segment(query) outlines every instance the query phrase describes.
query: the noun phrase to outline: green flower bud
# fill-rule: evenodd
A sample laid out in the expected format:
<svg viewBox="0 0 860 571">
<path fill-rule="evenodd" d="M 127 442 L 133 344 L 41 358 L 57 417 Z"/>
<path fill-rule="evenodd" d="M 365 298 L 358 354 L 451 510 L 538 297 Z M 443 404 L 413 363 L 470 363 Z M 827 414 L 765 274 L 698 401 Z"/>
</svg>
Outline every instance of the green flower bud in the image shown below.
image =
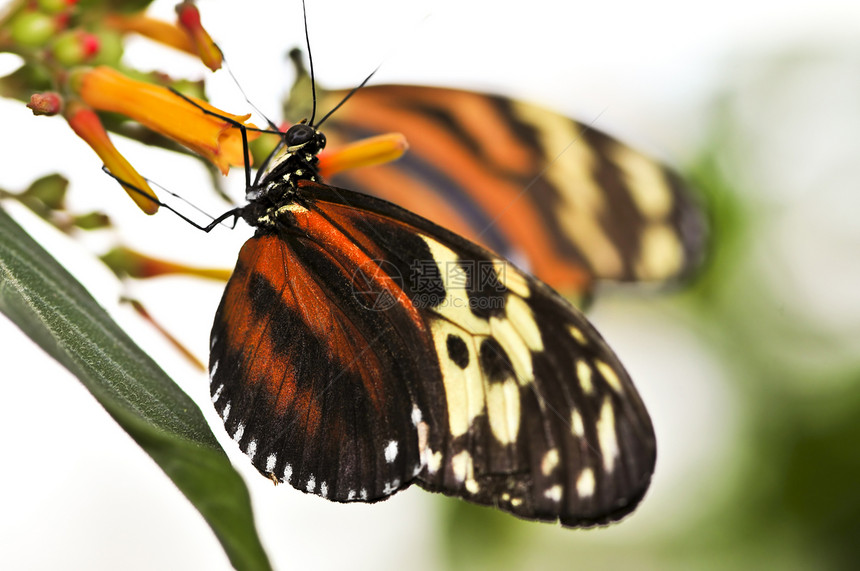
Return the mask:
<svg viewBox="0 0 860 571">
<path fill-rule="evenodd" d="M 49 15 L 34 11 L 25 11 L 17 15 L 10 24 L 11 36 L 14 42 L 21 45 L 31 47 L 39 47 L 45 45 L 57 31 L 57 24 L 53 17 Z"/>
</svg>

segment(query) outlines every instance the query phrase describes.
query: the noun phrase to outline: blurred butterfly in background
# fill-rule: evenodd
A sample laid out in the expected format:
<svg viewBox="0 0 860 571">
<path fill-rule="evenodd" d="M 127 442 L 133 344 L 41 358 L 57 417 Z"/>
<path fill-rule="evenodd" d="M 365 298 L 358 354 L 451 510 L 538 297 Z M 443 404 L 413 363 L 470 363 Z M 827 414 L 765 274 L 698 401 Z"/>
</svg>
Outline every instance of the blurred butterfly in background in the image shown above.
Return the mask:
<svg viewBox="0 0 860 571">
<path fill-rule="evenodd" d="M 396 162 L 338 173 L 327 182 L 383 198 L 421 215 L 511 260 L 567 296 L 582 300 L 596 280 L 657 283 L 674 281 L 689 275 L 703 259 L 707 224 L 694 196 L 675 172 L 602 132 L 541 107 L 500 96 L 455 89 L 404 85 L 375 85 L 362 88 L 325 123 L 330 148 L 355 140 L 392 131 L 404 134 L 410 150 Z M 297 49 L 290 52 L 298 76 L 285 109 L 286 116 L 306 116 L 310 80 L 302 63 L 302 53 Z M 343 99 L 347 90 L 324 91 L 317 86 L 320 107 L 331 108 Z"/>
</svg>

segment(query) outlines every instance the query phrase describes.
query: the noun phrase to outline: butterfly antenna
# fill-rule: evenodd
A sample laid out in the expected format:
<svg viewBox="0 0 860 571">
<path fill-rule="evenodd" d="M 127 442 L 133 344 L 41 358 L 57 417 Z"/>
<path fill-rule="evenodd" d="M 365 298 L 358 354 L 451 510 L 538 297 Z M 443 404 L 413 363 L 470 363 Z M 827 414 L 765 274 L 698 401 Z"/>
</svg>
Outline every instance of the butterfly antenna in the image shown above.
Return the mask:
<svg viewBox="0 0 860 571">
<path fill-rule="evenodd" d="M 199 224 L 175 208 L 157 198 L 148 192 L 125 180 L 112 173 L 105 165 L 101 168 L 106 174 L 113 178 L 124 187 L 146 198 L 155 204 L 171 212 L 190 225 L 198 229 L 208 233 L 215 227 L 229 218 L 233 218 L 233 223 L 231 227 L 235 227 L 236 222 L 241 215 L 241 208 L 234 208 L 216 218 L 211 216 L 201 209 L 179 195 L 148 179 L 144 179 L 149 183 L 160 188 L 172 196 L 181 200 L 208 217 L 213 221 L 206 226 Z"/>
<path fill-rule="evenodd" d="M 379 69 L 379 67 L 377 67 L 357 86 L 352 89 L 349 93 L 314 126 L 315 128 L 319 128 L 324 122 L 360 89 L 366 85 L 367 83 Z"/>
<path fill-rule="evenodd" d="M 358 86 L 354 88 L 332 109 L 313 127 L 319 128 L 327 118 L 340 108 L 351 97 L 360 89 L 364 87 L 368 82 L 383 65 L 390 55 L 391 54 L 387 54 L 380 63 Z M 399 41 L 397 42 L 392 42 L 392 45 L 396 46 L 398 51 L 402 51 L 403 47 L 408 42 L 404 41 Z M 430 17 L 429 13 L 420 20 L 416 26 L 416 31 L 419 26 L 425 24 Z M 410 34 L 408 38 L 414 41 L 415 33 L 411 32 L 406 32 Z"/>
<path fill-rule="evenodd" d="M 224 68 L 232 80 L 234 84 L 245 100 L 255 112 L 265 119 L 270 128 L 274 131 L 279 131 L 278 126 L 264 113 L 252 102 L 244 90 L 241 85 L 220 48 L 216 46 L 222 55 L 223 68 Z"/>
<path fill-rule="evenodd" d="M 302 0 L 304 23 L 304 27 L 306 39 L 306 44 L 308 52 L 309 69 L 312 93 L 312 112 L 308 123 L 313 126 L 315 117 L 317 100 L 316 95 L 316 89 L 314 69 L 310 42 L 309 37 L 307 18 L 307 13 L 305 0 Z"/>
</svg>

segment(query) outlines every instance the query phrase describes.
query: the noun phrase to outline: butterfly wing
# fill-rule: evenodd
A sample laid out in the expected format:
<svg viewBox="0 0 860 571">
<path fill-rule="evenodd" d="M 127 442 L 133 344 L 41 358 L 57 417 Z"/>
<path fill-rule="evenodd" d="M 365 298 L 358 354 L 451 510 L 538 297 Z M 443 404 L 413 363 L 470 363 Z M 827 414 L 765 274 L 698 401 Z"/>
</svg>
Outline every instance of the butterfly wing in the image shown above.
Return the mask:
<svg viewBox="0 0 860 571">
<path fill-rule="evenodd" d="M 452 89 L 411 86 L 385 85 L 362 88 L 325 124 L 330 148 L 364 137 L 390 132 L 402 132 L 411 146 L 409 152 L 395 163 L 338 173 L 328 182 L 383 198 L 411 210 L 514 261 L 566 295 L 587 292 L 592 279 L 662 282 L 687 274 L 701 258 L 704 245 L 705 223 L 693 196 L 674 172 L 600 131 L 540 107 L 503 97 Z M 335 91 L 321 105 L 334 106 L 345 93 Z"/>
<path fill-rule="evenodd" d="M 410 481 L 420 466 L 416 429 L 409 416 L 414 404 L 422 404 L 423 394 L 410 394 L 411 384 L 390 380 L 420 377 L 433 352 L 414 317 L 397 305 L 387 311 L 374 311 L 371 303 L 365 308 L 356 292 L 373 290 L 373 276 L 363 283 L 352 267 L 343 267 L 331 250 L 347 247 L 342 244 L 331 246 L 295 233 L 262 231 L 244 244 L 218 310 L 211 336 L 210 366 L 212 399 L 230 434 L 262 473 L 299 489 L 338 501 L 373 501 L 382 499 Z"/>
<path fill-rule="evenodd" d="M 410 484 L 499 508 L 528 519 L 557 520 L 568 526 L 601 524 L 620 518 L 634 508 L 649 485 L 656 454 L 653 427 L 637 392 L 615 355 L 581 313 L 546 286 L 483 249 L 422 218 L 375 198 L 313 183 L 301 183 L 301 200 L 280 210 L 277 229 L 263 229 L 245 246 L 215 319 L 211 363 L 213 397 L 227 427 L 260 470 L 305 490 L 340 501 L 381 499 Z"/>
</svg>

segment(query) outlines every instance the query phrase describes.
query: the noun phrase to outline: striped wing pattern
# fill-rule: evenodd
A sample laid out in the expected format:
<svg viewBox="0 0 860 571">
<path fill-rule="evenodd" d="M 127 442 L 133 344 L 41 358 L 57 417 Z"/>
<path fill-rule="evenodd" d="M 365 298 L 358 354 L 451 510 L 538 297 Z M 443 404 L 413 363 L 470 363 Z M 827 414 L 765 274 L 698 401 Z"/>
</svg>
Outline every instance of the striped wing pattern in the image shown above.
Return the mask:
<svg viewBox="0 0 860 571">
<path fill-rule="evenodd" d="M 216 315 L 211 338 L 211 395 L 227 429 L 261 473 L 302 490 L 340 502 L 381 500 L 414 483 L 430 490 L 497 507 L 524 518 L 561 522 L 569 527 L 610 523 L 633 510 L 648 487 L 657 454 L 653 428 L 639 395 L 617 358 L 584 316 L 550 288 L 483 248 L 391 203 L 349 191 L 303 180 L 291 200 L 280 206 L 243 248 Z"/>
<path fill-rule="evenodd" d="M 453 89 L 394 85 L 363 87 L 325 124 L 330 148 L 364 137 L 390 132 L 402 132 L 411 146 L 408 154 L 394 163 L 339 173 L 328 182 L 380 197 L 412 210 L 518 264 L 568 296 L 587 292 L 593 280 L 667 282 L 685 275 L 699 263 L 705 244 L 706 223 L 691 193 L 673 171 L 604 133 L 540 107 L 503 97 Z M 322 103 L 323 107 L 336 105 L 345 92 L 332 91 Z"/>
</svg>

